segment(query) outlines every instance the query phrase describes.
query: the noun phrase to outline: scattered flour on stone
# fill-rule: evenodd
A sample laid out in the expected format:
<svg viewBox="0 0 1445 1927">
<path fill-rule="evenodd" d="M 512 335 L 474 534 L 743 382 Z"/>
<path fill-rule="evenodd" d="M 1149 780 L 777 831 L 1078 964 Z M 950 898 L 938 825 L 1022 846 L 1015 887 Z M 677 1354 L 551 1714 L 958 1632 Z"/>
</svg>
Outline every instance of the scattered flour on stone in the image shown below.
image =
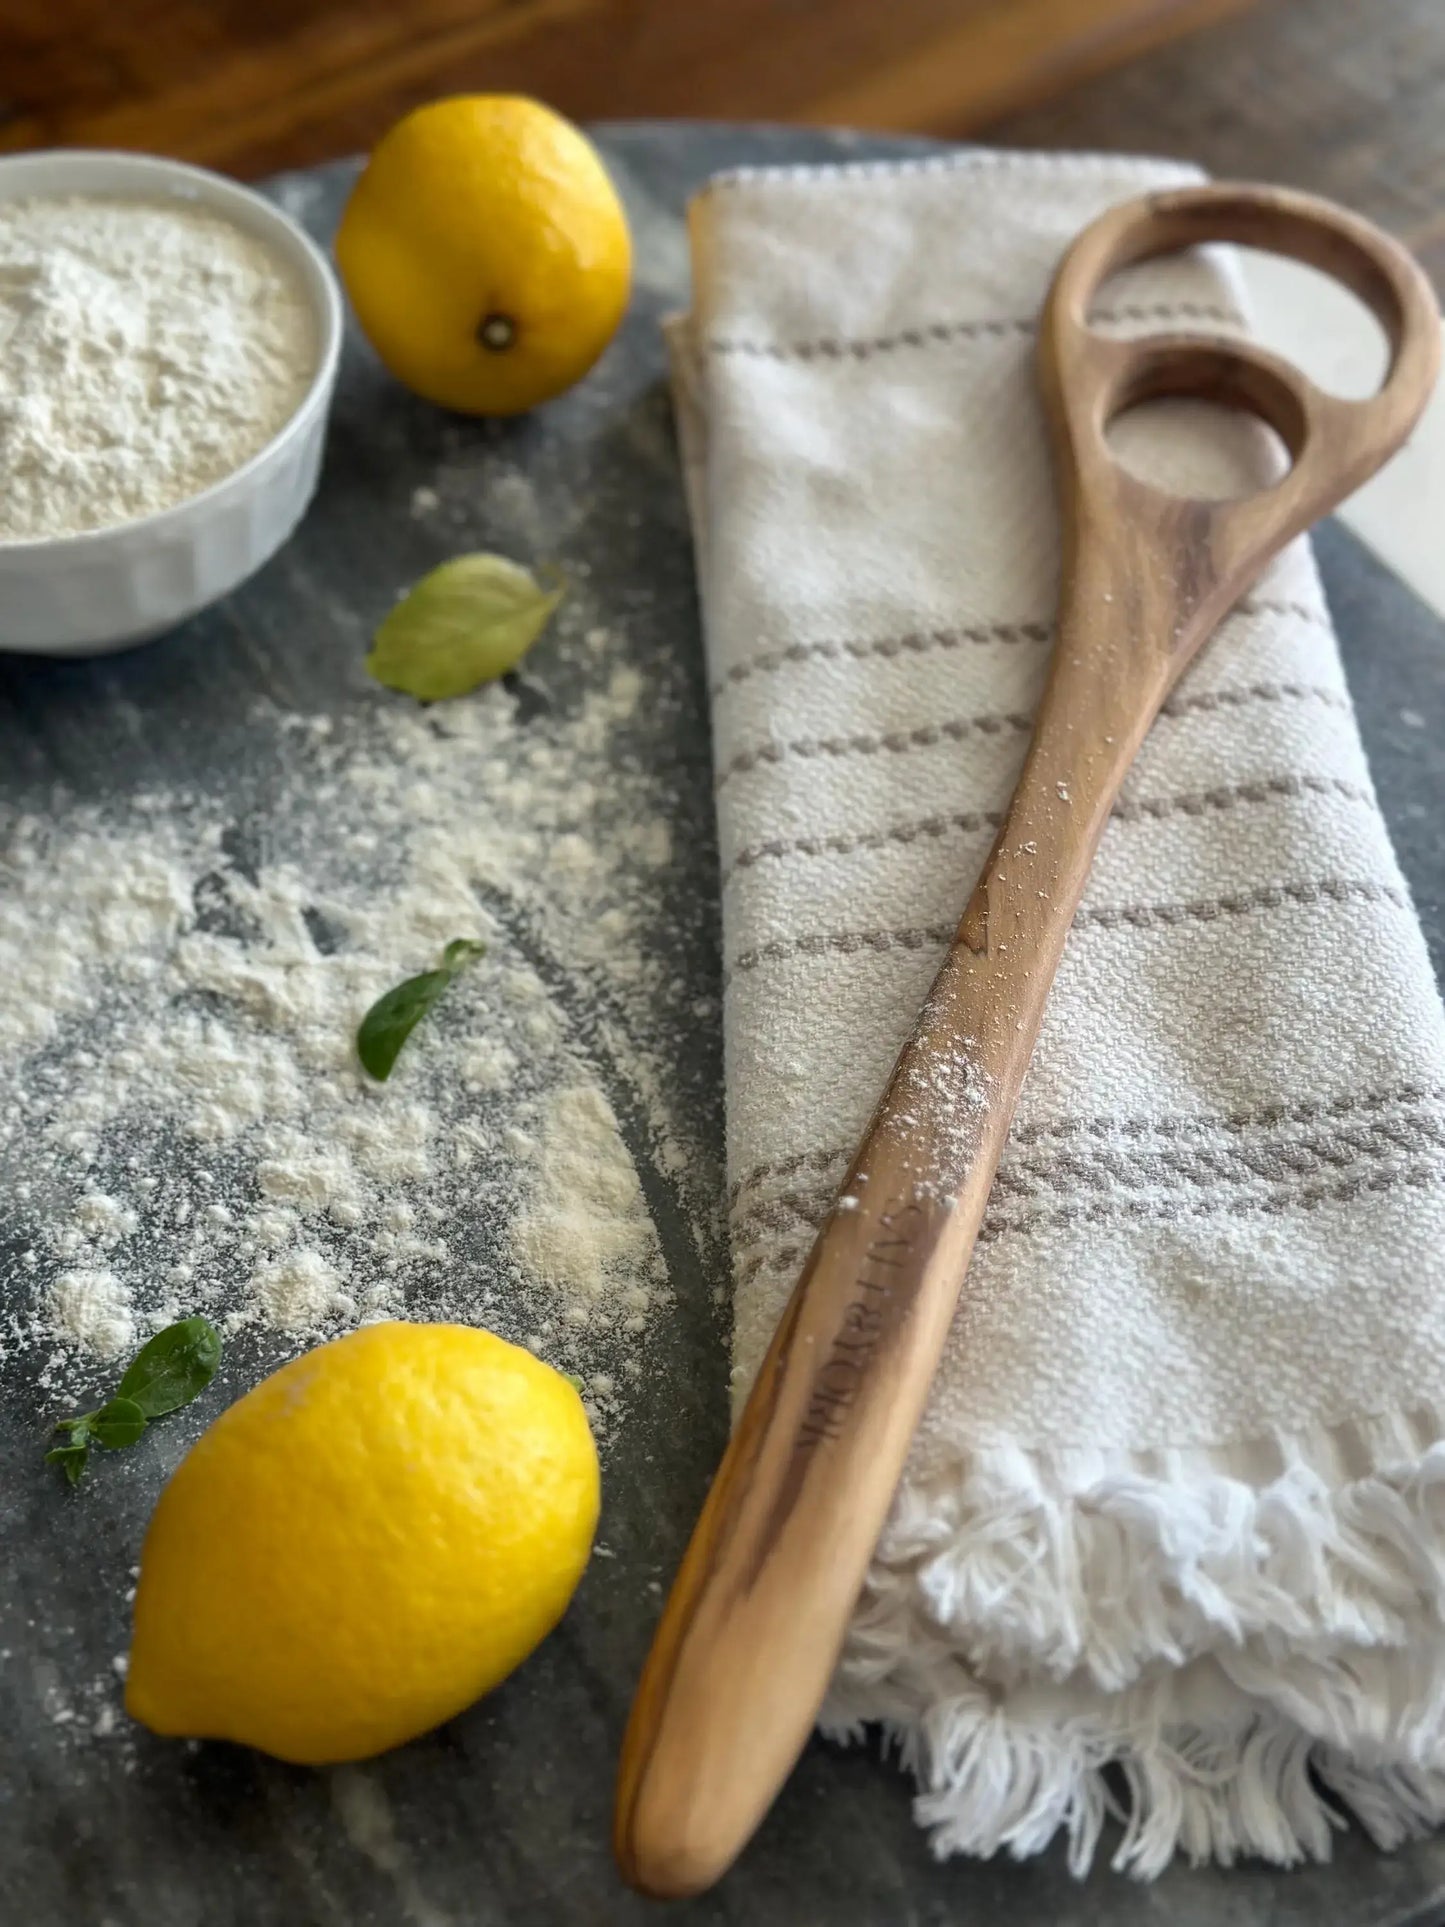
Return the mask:
<svg viewBox="0 0 1445 1927">
<path fill-rule="evenodd" d="M 91 1350 L 99 1359 L 113 1359 L 133 1341 L 135 1328 L 128 1288 L 109 1270 L 80 1268 L 63 1271 L 55 1279 L 49 1295 L 49 1309 L 57 1334 Z"/>
<path fill-rule="evenodd" d="M 0 1228 L 0 1351 L 33 1356 L 41 1384 L 62 1393 L 175 1317 L 204 1310 L 230 1335 L 250 1329 L 283 1352 L 381 1317 L 456 1318 L 489 1326 L 581 1376 L 603 1433 L 622 1416 L 647 1349 L 640 1339 L 668 1302 L 665 1265 L 636 1168 L 640 1156 L 676 1190 L 690 1162 L 688 1122 L 674 1102 L 659 1017 L 686 1007 L 681 972 L 657 951 L 656 898 L 672 855 L 666 782 L 618 748 L 643 692 L 639 673 L 577 638 L 593 687 L 571 705 L 531 716 L 501 687 L 427 711 L 379 691 L 332 719 L 259 706 L 246 725 L 264 776 L 248 802 L 223 793 L 123 795 L 103 807 L 64 800 L 0 825 Z M 490 947 L 414 1034 L 386 1085 L 367 1080 L 354 1057 L 355 1026 L 372 1000 L 460 936 L 482 936 Z M 647 1141 L 618 1129 L 618 1091 Z"/>
<path fill-rule="evenodd" d="M 537 1139 L 525 1153 L 535 1161 L 537 1179 L 526 1204 L 512 1221 L 510 1238 L 520 1272 L 541 1282 L 554 1297 L 563 1326 L 570 1329 L 637 1336 L 666 1284 L 659 1252 L 634 1165 L 623 1144 L 605 1095 L 593 1084 L 559 1088 L 547 1097 Z M 545 1321 L 538 1336 L 539 1349 L 554 1329 L 554 1320 Z"/>
</svg>

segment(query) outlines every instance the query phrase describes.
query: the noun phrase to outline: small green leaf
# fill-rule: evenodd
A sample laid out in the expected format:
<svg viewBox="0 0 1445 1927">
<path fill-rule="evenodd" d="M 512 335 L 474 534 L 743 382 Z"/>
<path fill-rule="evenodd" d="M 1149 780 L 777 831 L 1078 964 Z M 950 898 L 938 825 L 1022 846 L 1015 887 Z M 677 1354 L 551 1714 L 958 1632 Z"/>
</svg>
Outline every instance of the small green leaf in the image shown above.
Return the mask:
<svg viewBox="0 0 1445 1927">
<path fill-rule="evenodd" d="M 126 1370 L 116 1395 L 96 1411 L 59 1420 L 53 1428 L 67 1440 L 46 1453 L 47 1462 L 61 1464 L 72 1486 L 78 1483 L 85 1469 L 91 1443 L 118 1450 L 135 1443 L 146 1430 L 149 1420 L 173 1411 L 196 1397 L 212 1379 L 220 1358 L 221 1340 L 213 1325 L 202 1316 L 184 1319 L 151 1337 Z"/>
<path fill-rule="evenodd" d="M 581 1395 L 585 1390 L 585 1382 L 581 1377 L 575 1374 L 565 1372 L 560 1375 Z"/>
<path fill-rule="evenodd" d="M 144 1419 L 157 1418 L 189 1403 L 208 1385 L 218 1366 L 221 1352 L 221 1337 L 208 1319 L 196 1315 L 172 1325 L 153 1336 L 131 1362 L 118 1387 L 118 1399 L 134 1402 Z"/>
<path fill-rule="evenodd" d="M 401 1049 L 418 1022 L 437 1004 L 455 977 L 472 961 L 485 954 L 486 945 L 476 940 L 456 939 L 446 945 L 441 968 L 409 978 L 382 995 L 365 1014 L 357 1032 L 357 1051 L 364 1068 L 378 1081 L 386 1081 Z"/>
<path fill-rule="evenodd" d="M 379 625 L 364 666 L 378 682 L 427 702 L 460 696 L 514 668 L 537 639 L 564 594 L 563 587 L 545 589 L 527 569 L 495 554 L 475 553 L 444 563 L 421 579 Z"/>
<path fill-rule="evenodd" d="M 72 1444 L 54 1448 L 46 1453 L 46 1462 L 61 1465 L 69 1482 L 73 1486 L 78 1484 L 87 1464 L 89 1448 L 84 1444 Z"/>
<path fill-rule="evenodd" d="M 404 1043 L 417 1023 L 439 1000 L 452 981 L 452 972 L 436 969 L 407 979 L 386 993 L 373 1004 L 364 1017 L 357 1033 L 358 1054 L 365 1069 L 378 1081 L 386 1081 Z"/>
<path fill-rule="evenodd" d="M 88 1438 L 109 1449 L 120 1449 L 135 1443 L 146 1429 L 147 1421 L 145 1413 L 137 1402 L 127 1397 L 116 1396 L 89 1418 Z"/>
</svg>

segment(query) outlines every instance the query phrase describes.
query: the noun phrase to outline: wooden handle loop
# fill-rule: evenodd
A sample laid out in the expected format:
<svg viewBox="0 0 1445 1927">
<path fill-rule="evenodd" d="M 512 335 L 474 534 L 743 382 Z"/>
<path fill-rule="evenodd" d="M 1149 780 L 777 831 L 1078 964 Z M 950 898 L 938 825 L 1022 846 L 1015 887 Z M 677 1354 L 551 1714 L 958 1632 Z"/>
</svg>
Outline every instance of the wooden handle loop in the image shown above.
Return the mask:
<svg viewBox="0 0 1445 1927">
<path fill-rule="evenodd" d="M 1428 385 L 1439 360 L 1439 311 L 1431 285 L 1409 252 L 1382 231 L 1333 203 L 1303 193 L 1239 183 L 1220 183 L 1146 196 L 1109 211 L 1081 235 L 1061 262 L 1044 312 L 1042 332 L 1062 351 L 1071 337 L 1088 336 L 1098 341 L 1087 319 L 1090 302 L 1108 277 L 1121 268 L 1197 245 L 1228 241 L 1297 260 L 1330 276 L 1358 295 L 1379 322 L 1390 346 L 1390 362 L 1380 392 L 1366 401 L 1338 402 L 1340 409 L 1384 427 Z M 1196 342 L 1244 362 L 1264 354 L 1247 343 L 1202 336 Z M 1290 364 L 1268 357 L 1299 393 L 1333 401 Z M 1158 336 L 1112 344 L 1128 351 L 1148 351 Z M 1073 389 L 1075 402 L 1087 405 L 1090 383 Z"/>
<path fill-rule="evenodd" d="M 1429 280 L 1400 244 L 1348 211 L 1315 197 L 1280 189 L 1225 183 L 1149 195 L 1107 212 L 1077 239 L 1058 268 L 1041 320 L 1038 369 L 1054 434 L 1062 488 L 1081 526 L 1099 525 L 1127 511 L 1136 546 L 1153 567 L 1178 573 L 1184 551 L 1210 557 L 1210 581 L 1199 585 L 1199 613 L 1208 621 L 1277 550 L 1348 496 L 1402 444 L 1420 416 L 1438 373 L 1441 349 L 1439 310 Z M 1130 339 L 1103 336 L 1089 323 L 1090 304 L 1110 275 L 1124 267 L 1191 246 L 1230 241 L 1293 258 L 1329 275 L 1356 294 L 1377 317 L 1389 344 L 1389 364 L 1380 390 L 1365 400 L 1349 400 L 1328 394 L 1293 364 L 1249 340 L 1196 333 L 1154 333 Z M 1224 501 L 1179 497 L 1124 472 L 1106 440 L 1111 420 L 1141 402 L 1173 396 L 1215 401 L 1256 415 L 1275 431 L 1291 457 L 1289 469 L 1270 486 Z"/>
</svg>

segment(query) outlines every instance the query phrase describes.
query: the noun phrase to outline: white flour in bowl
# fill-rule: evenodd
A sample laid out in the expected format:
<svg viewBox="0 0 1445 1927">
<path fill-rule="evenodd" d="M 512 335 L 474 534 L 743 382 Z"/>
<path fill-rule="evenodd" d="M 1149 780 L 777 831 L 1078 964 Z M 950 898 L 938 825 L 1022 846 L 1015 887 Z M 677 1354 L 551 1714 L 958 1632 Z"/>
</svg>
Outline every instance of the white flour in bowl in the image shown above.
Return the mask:
<svg viewBox="0 0 1445 1927">
<path fill-rule="evenodd" d="M 31 540 L 100 529 L 171 507 L 235 471 L 275 435 L 299 406 L 315 371 L 319 345 L 313 311 L 297 275 L 265 243 L 215 212 L 182 204 L 97 197 L 38 197 L 0 202 L 0 541 Z"/>
</svg>

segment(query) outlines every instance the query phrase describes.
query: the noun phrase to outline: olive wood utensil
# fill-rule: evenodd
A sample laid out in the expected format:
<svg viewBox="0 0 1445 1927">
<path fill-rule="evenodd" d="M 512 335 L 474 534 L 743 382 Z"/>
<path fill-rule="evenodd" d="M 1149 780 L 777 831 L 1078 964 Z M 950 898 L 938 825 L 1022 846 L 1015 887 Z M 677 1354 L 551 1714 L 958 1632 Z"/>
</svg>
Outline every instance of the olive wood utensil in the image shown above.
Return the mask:
<svg viewBox="0 0 1445 1927">
<path fill-rule="evenodd" d="M 1060 956 L 1109 812 L 1143 738 L 1183 669 L 1277 551 L 1358 487 L 1402 444 L 1425 407 L 1440 361 L 1440 317 L 1427 279 L 1402 247 L 1356 216 L 1315 197 L 1252 185 L 1219 184 L 1147 195 L 1108 212 L 1077 237 L 1059 267 L 1041 316 L 1037 366 L 1054 448 L 1065 535 L 1061 607 L 1050 675 L 1012 802 L 921 1015 L 802 1273 L 715 1478 L 657 1630 L 632 1711 L 619 1774 L 614 1849 L 626 1879 L 659 1897 L 692 1894 L 718 1879 L 753 1833 L 808 1738 L 831 1675 L 942 1350 Z M 1330 397 L 1286 361 L 1246 341 L 1189 332 L 1106 339 L 1087 325 L 1089 301 L 1110 273 L 1143 259 L 1211 241 L 1233 241 L 1297 258 L 1343 281 L 1374 311 L 1391 344 L 1384 386 L 1366 402 Z M 1240 500 L 1184 499 L 1127 473 L 1105 444 L 1108 421 L 1134 404 L 1163 395 L 1211 399 L 1263 417 L 1293 457 L 1282 480 Z"/>
</svg>

